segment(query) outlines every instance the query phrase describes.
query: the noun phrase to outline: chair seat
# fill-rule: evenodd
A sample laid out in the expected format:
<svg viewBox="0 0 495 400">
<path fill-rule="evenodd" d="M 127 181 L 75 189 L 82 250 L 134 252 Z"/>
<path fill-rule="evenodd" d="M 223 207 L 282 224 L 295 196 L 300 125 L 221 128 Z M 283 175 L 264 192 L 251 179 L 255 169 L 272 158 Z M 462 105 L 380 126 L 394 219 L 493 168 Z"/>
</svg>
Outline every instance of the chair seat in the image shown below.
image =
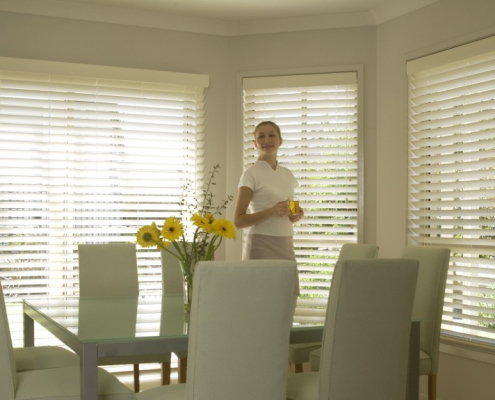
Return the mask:
<svg viewBox="0 0 495 400">
<path fill-rule="evenodd" d="M 80 361 L 78 356 L 74 353 L 61 347 L 55 346 L 37 346 L 39 347 L 16 348 L 13 349 L 17 372 L 63 367 L 74 366 L 79 366 Z"/>
<path fill-rule="evenodd" d="M 420 265 L 416 297 L 412 316 L 420 321 L 420 355 L 419 370 L 420 376 L 428 375 L 428 400 L 436 400 L 436 376 L 438 371 L 440 336 L 444 301 L 450 258 L 450 249 L 441 247 L 411 245 L 403 248 L 401 257 L 411 259 L 418 260 Z"/>
<path fill-rule="evenodd" d="M 133 364 L 156 363 L 163 363 L 171 361 L 171 356 L 170 352 L 165 354 L 157 354 L 133 356 L 126 356 L 106 357 L 98 358 L 98 366 L 117 365 Z"/>
<path fill-rule="evenodd" d="M 171 400 L 186 400 L 186 384 L 184 383 L 182 384 L 175 384 L 166 386 L 158 387 L 151 389 L 135 394 L 135 398 L 138 400 L 164 400 L 162 399 Z"/>
<path fill-rule="evenodd" d="M 309 359 L 311 371 L 319 371 L 320 361 L 321 352 L 321 348 L 317 349 L 310 353 Z"/>
<path fill-rule="evenodd" d="M 420 350 L 420 365 L 419 367 L 420 371 L 420 375 L 428 375 L 431 368 L 431 358 L 424 351 Z M 320 362 L 321 348 L 311 352 L 309 357 L 310 363 L 311 371 L 318 371 L 319 369 Z"/>
<path fill-rule="evenodd" d="M 427 375 L 431 369 L 431 358 L 424 351 L 420 350 L 420 365 L 419 367 L 420 371 L 420 375 Z M 321 348 L 311 352 L 309 357 L 310 363 L 311 371 L 318 371 L 319 369 L 320 362 Z"/>
<path fill-rule="evenodd" d="M 53 400 L 80 400 L 80 368 L 73 365 L 73 367 L 45 369 L 41 370 L 21 372 L 17 374 L 17 388 L 15 396 L 15 400 L 44 400 L 48 399 Z M 134 399 L 134 393 L 114 376 L 104 370 L 98 369 L 98 382 L 99 400 L 130 400 Z"/>
<path fill-rule="evenodd" d="M 419 365 L 420 375 L 429 375 L 432 367 L 432 360 L 430 356 L 425 352 L 422 350 L 420 350 L 420 360 Z"/>
<path fill-rule="evenodd" d="M 297 399 L 312 400 L 318 400 L 318 390 L 319 372 L 305 372 L 307 373 L 290 374 L 288 375 L 287 392 L 286 396 L 287 400 Z"/>
<path fill-rule="evenodd" d="M 311 353 L 317 349 L 321 348 L 321 342 L 310 342 L 312 343 L 291 344 L 289 347 L 289 361 L 295 364 L 300 364 L 304 363 L 308 361 L 310 357 L 310 353 Z"/>
</svg>

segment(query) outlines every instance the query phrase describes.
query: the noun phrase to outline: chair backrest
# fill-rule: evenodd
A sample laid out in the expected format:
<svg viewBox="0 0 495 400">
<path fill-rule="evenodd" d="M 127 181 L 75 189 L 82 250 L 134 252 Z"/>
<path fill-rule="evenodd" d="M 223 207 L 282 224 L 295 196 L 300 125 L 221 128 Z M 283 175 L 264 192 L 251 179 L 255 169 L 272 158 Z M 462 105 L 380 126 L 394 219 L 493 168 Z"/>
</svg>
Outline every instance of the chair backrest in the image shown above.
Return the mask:
<svg viewBox="0 0 495 400">
<path fill-rule="evenodd" d="M 138 312 L 138 297 L 122 297 L 110 299 L 103 304 L 97 298 L 91 297 L 84 297 L 79 299 L 78 326 L 77 336 L 82 340 L 86 340 L 104 337 L 123 338 L 127 338 L 136 336 L 136 329 L 138 329 L 136 322 Z"/>
<path fill-rule="evenodd" d="M 354 259 L 369 259 L 378 258 L 379 246 L 371 244 L 361 244 L 347 243 L 342 246 L 340 251 L 338 261 L 342 261 Z"/>
<path fill-rule="evenodd" d="M 291 300 L 293 296 L 296 262 L 288 260 L 250 260 L 248 261 L 217 261 L 199 262 L 195 268 L 193 298 L 189 338 L 189 352 L 186 393 L 186 400 L 285 400 L 287 376 L 287 366 L 291 317 Z"/>
<path fill-rule="evenodd" d="M 331 399 L 348 400 L 364 399 L 369 400 L 402 399 L 405 395 L 412 310 L 418 270 L 418 262 L 414 260 L 396 259 L 375 259 L 371 260 L 350 260 L 339 262 L 334 270 L 327 312 L 321 357 L 318 400 L 327 400 Z"/>
<path fill-rule="evenodd" d="M 179 260 L 173 255 L 166 251 L 162 249 L 161 252 L 162 280 L 162 294 L 183 294 L 183 276 Z M 175 253 L 177 252 L 173 246 L 169 246 L 169 250 Z"/>
<path fill-rule="evenodd" d="M 17 385 L 16 372 L 16 368 L 10 330 L 1 281 L 0 282 L 0 400 L 14 400 Z"/>
<path fill-rule="evenodd" d="M 450 255 L 450 249 L 418 246 L 406 246 L 403 250 L 401 256 L 405 258 L 414 259 L 419 261 L 419 271 L 417 288 L 413 311 L 413 318 L 419 319 L 420 323 L 420 348 L 431 357 L 431 370 L 429 375 L 437 373 L 438 369 L 439 347 L 440 335 L 446 284 Z"/>
<path fill-rule="evenodd" d="M 82 244 L 78 246 L 79 260 L 79 275 L 80 297 L 118 297 L 137 296 L 139 293 L 139 288 L 137 267 L 136 244 L 125 243 L 123 244 Z"/>
</svg>

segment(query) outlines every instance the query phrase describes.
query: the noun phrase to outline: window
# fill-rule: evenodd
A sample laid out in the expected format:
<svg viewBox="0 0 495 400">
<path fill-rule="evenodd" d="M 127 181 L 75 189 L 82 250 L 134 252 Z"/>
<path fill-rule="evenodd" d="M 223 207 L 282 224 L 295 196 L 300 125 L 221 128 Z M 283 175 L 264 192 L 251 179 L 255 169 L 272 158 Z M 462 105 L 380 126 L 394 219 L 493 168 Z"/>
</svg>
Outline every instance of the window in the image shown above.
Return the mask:
<svg viewBox="0 0 495 400">
<path fill-rule="evenodd" d="M 0 258 L 0 275 L 9 309 L 14 344 L 21 345 L 22 325 L 20 299 L 30 296 L 78 294 L 77 245 L 83 243 L 135 242 L 135 234 L 140 226 L 177 214 L 183 185 L 187 179 L 201 188 L 203 176 L 203 107 L 204 88 L 208 86 L 208 76 L 22 60 L 2 58 L 0 64 L 0 219 L 2 250 Z M 161 290 L 160 251 L 137 248 L 140 288 L 146 291 Z"/>
<path fill-rule="evenodd" d="M 409 91 L 409 244 L 449 247 L 451 251 L 451 260 L 446 290 L 442 329 L 445 337 L 470 341 L 472 345 L 483 344 L 495 345 L 495 90 L 495 37 L 493 37 L 416 60 L 408 63 Z"/>
<path fill-rule="evenodd" d="M 280 126 L 284 142 L 278 152 L 278 161 L 293 172 L 300 185 L 296 190 L 305 213 L 305 218 L 294 226 L 294 242 L 300 278 L 301 294 L 296 312 L 296 321 L 324 322 L 327 298 L 334 266 L 342 244 L 357 242 L 361 209 L 360 200 L 360 184 L 358 148 L 359 137 L 358 118 L 358 84 L 356 72 L 243 78 L 244 100 L 244 169 L 258 158 L 253 143 L 254 127 L 263 120 L 272 120 Z M 320 306 L 318 311 L 308 309 L 309 304 Z"/>
</svg>

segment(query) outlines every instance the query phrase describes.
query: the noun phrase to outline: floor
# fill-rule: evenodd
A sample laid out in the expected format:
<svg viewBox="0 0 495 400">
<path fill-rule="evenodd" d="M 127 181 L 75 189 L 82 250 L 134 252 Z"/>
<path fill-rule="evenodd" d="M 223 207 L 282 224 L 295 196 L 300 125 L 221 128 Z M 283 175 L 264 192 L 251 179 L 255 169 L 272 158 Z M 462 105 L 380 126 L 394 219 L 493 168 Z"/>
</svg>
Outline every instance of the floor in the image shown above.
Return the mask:
<svg viewBox="0 0 495 400">
<path fill-rule="evenodd" d="M 140 389 L 141 391 L 159 386 L 161 378 L 160 371 L 160 364 L 156 363 L 157 364 L 144 364 L 140 365 Z M 114 374 L 125 384 L 131 389 L 134 390 L 134 385 L 132 369 L 130 366 L 115 366 L 106 368 Z M 171 384 L 177 384 L 178 380 L 177 363 L 172 360 Z M 309 372 L 310 370 L 309 363 L 305 363 L 303 366 L 303 372 Z"/>
<path fill-rule="evenodd" d="M 156 363 L 151 364 L 140 364 L 140 389 L 141 391 L 159 386 L 161 383 L 161 375 L 160 364 Z M 134 390 L 134 384 L 132 366 L 113 366 L 111 367 L 105 367 L 108 371 L 112 373 L 122 382 L 131 389 Z M 177 384 L 178 380 L 177 365 L 172 362 L 171 384 Z"/>
</svg>

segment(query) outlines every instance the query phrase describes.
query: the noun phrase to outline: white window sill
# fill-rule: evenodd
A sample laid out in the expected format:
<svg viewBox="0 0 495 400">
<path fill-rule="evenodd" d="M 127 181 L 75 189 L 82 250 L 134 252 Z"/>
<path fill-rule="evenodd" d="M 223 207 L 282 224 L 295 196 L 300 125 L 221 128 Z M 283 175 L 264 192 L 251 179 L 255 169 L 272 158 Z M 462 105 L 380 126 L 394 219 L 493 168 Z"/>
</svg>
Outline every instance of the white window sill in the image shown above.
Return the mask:
<svg viewBox="0 0 495 400">
<path fill-rule="evenodd" d="M 479 345 L 456 339 L 441 337 L 440 352 L 465 358 L 495 365 L 495 347 Z"/>
</svg>

